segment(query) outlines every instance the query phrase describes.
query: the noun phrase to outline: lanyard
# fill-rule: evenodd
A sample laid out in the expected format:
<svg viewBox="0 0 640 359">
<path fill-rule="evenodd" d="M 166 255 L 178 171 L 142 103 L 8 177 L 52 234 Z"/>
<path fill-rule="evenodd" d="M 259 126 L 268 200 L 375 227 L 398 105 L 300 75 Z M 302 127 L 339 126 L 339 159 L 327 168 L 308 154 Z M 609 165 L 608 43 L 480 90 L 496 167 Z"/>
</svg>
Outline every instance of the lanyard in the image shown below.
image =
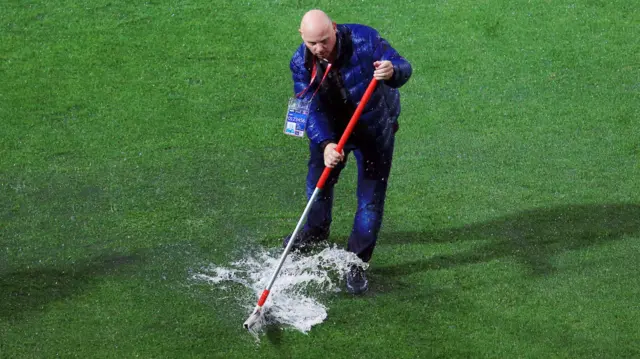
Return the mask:
<svg viewBox="0 0 640 359">
<path fill-rule="evenodd" d="M 313 63 L 312 76 L 309 84 L 301 93 L 297 95 L 298 98 L 302 96 L 304 96 L 314 81 L 316 77 L 317 73 L 317 66 L 315 57 L 314 56 Z M 323 76 L 317 88 L 313 94 L 310 100 L 312 100 L 315 96 L 323 82 L 327 76 L 331 69 L 332 65 L 331 63 L 328 63 L 327 67 Z"/>
</svg>

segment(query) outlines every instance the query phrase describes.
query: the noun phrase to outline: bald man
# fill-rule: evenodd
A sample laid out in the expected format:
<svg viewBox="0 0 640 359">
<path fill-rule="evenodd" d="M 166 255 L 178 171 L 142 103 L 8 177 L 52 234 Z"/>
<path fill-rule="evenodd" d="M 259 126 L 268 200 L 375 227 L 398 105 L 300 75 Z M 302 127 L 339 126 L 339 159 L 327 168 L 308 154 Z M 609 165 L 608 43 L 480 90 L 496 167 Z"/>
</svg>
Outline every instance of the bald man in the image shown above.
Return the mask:
<svg viewBox="0 0 640 359">
<path fill-rule="evenodd" d="M 328 239 L 332 217 L 333 190 L 349 153 L 353 153 L 358 166 L 357 205 L 353 227 L 346 249 L 355 253 L 364 262 L 370 262 L 381 225 L 400 109 L 400 95 L 398 89 L 407 82 L 413 72 L 411 66 L 374 28 L 357 24 L 336 24 L 322 10 L 311 10 L 303 16 L 299 29 L 303 42 L 295 52 L 290 62 L 295 94 L 300 106 L 307 106 L 306 133 L 309 140 L 310 155 L 306 182 L 307 198 L 311 196 L 325 166 L 333 168 L 321 194 L 313 204 L 302 232 L 293 244 L 294 248 L 301 249 Z M 379 82 L 342 152 L 338 153 L 335 149 L 339 140 L 372 78 L 376 78 Z M 368 283 L 363 266 L 352 265 L 346 279 L 347 291 L 359 295 L 368 289 Z M 290 236 L 284 239 L 284 247 L 289 242 Z"/>
</svg>

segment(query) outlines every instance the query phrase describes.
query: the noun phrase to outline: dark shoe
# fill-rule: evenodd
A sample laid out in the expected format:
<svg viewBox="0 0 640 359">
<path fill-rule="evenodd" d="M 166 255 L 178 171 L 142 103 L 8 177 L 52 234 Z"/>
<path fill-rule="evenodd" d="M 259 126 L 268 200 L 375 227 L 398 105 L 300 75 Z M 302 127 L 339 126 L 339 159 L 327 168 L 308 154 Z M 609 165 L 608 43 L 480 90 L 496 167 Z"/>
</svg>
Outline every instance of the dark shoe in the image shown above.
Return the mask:
<svg viewBox="0 0 640 359">
<path fill-rule="evenodd" d="M 298 235 L 298 236 L 292 246 L 292 250 L 300 250 L 298 251 L 309 249 L 320 244 L 324 242 L 328 239 L 328 232 L 324 234 L 320 235 L 312 235 L 303 231 Z M 291 238 L 291 235 L 289 235 L 284 238 L 283 243 L 283 248 L 286 248 Z"/>
<path fill-rule="evenodd" d="M 368 281 L 365 274 L 365 270 L 360 266 L 356 265 L 352 265 L 349 271 L 346 276 L 346 288 L 349 293 L 354 294 L 362 294 L 368 290 Z"/>
</svg>

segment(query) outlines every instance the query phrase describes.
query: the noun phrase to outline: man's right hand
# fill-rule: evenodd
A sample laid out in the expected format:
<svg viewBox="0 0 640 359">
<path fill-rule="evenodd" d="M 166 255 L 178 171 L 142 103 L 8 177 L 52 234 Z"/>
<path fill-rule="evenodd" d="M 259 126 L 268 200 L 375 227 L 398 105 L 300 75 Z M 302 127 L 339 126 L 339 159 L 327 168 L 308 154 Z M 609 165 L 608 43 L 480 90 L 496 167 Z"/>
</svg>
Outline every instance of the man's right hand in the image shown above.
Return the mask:
<svg viewBox="0 0 640 359">
<path fill-rule="evenodd" d="M 333 168 L 340 162 L 344 160 L 344 151 L 340 153 L 336 151 L 337 143 L 330 143 L 325 146 L 324 152 L 324 162 L 326 167 Z"/>
</svg>

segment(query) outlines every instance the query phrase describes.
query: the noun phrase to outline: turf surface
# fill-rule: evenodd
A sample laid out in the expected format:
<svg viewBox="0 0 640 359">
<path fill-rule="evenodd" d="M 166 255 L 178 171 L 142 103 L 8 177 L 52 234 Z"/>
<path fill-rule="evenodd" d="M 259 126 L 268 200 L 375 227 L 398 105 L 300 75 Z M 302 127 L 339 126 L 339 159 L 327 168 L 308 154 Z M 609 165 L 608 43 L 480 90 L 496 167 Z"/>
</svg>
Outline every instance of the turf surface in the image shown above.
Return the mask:
<svg viewBox="0 0 640 359">
<path fill-rule="evenodd" d="M 80 357 L 296 357 L 464 358 L 639 357 L 640 167 L 640 12 L 635 1 L 372 1 L 349 3 L 338 1 L 78 1 L 63 0 L 55 2 L 7 0 L 0 8 L 0 358 Z M 259 247 L 277 248 L 281 237 L 291 232 L 305 205 L 306 141 L 282 135 L 285 105 L 292 92 L 288 61 L 300 40 L 296 30 L 302 13 L 314 7 L 324 8 L 338 22 L 358 22 L 376 27 L 414 66 L 414 76 L 402 90 L 402 114 L 383 227 L 370 272 L 371 292 L 357 299 L 341 293 L 328 298 L 329 318 L 307 335 L 274 327 L 257 343 L 240 327 L 247 314 L 228 292 L 189 282 L 190 272 L 210 263 L 228 263 Z M 349 163 L 336 190 L 334 242 L 346 243 L 355 203 L 355 167 Z"/>
</svg>

